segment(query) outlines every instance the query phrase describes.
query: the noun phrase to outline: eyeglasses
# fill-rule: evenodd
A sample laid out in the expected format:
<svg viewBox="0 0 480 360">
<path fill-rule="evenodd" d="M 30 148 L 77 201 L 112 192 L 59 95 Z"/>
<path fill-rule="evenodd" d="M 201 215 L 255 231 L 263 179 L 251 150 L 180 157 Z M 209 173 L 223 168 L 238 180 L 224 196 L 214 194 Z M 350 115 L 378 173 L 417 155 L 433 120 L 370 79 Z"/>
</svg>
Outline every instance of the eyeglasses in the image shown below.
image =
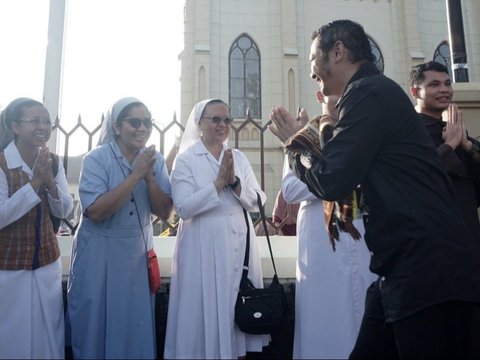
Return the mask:
<svg viewBox="0 0 480 360">
<path fill-rule="evenodd" d="M 30 118 L 26 119 L 21 119 L 17 121 L 19 122 L 23 122 L 31 125 L 35 127 L 40 127 L 38 126 L 42 125 L 46 127 L 50 127 L 54 126 L 55 123 L 50 119 L 40 118 Z"/>
<path fill-rule="evenodd" d="M 122 120 L 128 122 L 128 124 L 132 127 L 136 129 L 139 129 L 141 126 L 143 124 L 145 128 L 149 129 L 152 128 L 153 124 L 153 120 L 149 118 L 140 119 L 140 118 L 133 117 L 131 118 L 126 118 Z"/>
<path fill-rule="evenodd" d="M 203 118 L 210 119 L 213 123 L 218 124 L 223 121 L 226 125 L 231 125 L 233 121 L 233 119 L 231 118 L 223 118 L 215 116 L 213 117 L 208 116 L 204 116 Z"/>
</svg>

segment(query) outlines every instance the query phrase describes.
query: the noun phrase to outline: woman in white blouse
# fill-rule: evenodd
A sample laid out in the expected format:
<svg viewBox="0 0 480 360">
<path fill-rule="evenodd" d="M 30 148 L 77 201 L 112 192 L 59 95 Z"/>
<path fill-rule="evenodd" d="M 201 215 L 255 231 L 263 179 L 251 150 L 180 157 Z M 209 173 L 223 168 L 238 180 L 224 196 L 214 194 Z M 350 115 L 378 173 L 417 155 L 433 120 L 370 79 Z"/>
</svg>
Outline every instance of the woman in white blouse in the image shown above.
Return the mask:
<svg viewBox="0 0 480 360">
<path fill-rule="evenodd" d="M 49 152 L 46 143 L 50 137 L 52 129 L 52 122 L 46 107 L 40 102 L 27 98 L 18 98 L 10 103 L 0 114 L 0 305 L 0 358 L 64 358 L 64 317 L 62 287 L 62 269 L 59 248 L 51 217 L 65 218 L 72 210 L 73 204 L 63 167 L 57 156 Z"/>
</svg>

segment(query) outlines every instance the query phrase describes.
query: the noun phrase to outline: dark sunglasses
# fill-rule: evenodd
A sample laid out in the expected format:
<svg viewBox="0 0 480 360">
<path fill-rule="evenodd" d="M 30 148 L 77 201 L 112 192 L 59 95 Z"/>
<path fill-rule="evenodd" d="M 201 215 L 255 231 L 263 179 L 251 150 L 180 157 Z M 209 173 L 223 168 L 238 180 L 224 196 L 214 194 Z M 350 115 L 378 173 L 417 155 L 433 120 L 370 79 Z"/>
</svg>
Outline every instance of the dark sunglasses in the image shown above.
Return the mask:
<svg viewBox="0 0 480 360">
<path fill-rule="evenodd" d="M 223 121 L 226 125 L 228 125 L 232 124 L 233 120 L 232 118 L 223 118 L 215 116 L 213 117 L 208 116 L 204 116 L 203 118 L 210 119 L 213 123 L 218 124 Z"/>
<path fill-rule="evenodd" d="M 54 123 L 51 119 L 45 118 L 44 119 L 38 118 L 34 117 L 36 118 L 21 119 L 15 122 L 22 122 L 28 124 L 29 124 L 35 127 L 40 127 L 38 126 L 42 125 L 46 127 L 51 127 L 55 125 L 55 121 Z"/>
<path fill-rule="evenodd" d="M 133 117 L 131 118 L 126 118 L 122 120 L 128 122 L 128 124 L 132 127 L 136 129 L 139 129 L 143 122 L 144 127 L 148 129 L 152 128 L 153 124 L 153 120 L 149 118 L 140 119 L 140 118 Z"/>
</svg>

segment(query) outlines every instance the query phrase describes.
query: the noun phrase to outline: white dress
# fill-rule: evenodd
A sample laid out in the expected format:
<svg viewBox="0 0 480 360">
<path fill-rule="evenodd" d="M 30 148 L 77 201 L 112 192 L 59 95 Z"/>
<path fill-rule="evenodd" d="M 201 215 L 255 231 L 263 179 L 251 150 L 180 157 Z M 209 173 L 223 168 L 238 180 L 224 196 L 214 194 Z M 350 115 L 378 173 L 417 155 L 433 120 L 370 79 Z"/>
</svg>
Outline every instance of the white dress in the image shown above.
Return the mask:
<svg viewBox="0 0 480 360">
<path fill-rule="evenodd" d="M 18 358 L 22 359 L 33 358 L 59 359 L 64 358 L 64 312 L 62 286 L 62 275 L 61 258 L 35 270 L 0 270 L 0 359 L 9 359 Z M 8 198 L 8 182 L 5 174 L 0 168 L 0 230 L 22 217 L 33 207 L 38 204 L 41 200 L 30 184 L 26 184 Z M 55 199 L 48 194 L 49 207 L 52 213 L 61 218 L 66 218 L 73 208 L 73 200 L 69 192 L 62 162 L 59 162 L 58 172 L 55 178 L 59 198 Z M 33 174 L 32 170 L 22 159 L 15 145 L 12 141 L 4 150 L 8 168 L 12 169 L 20 167 L 31 178 Z"/>
<path fill-rule="evenodd" d="M 367 288 L 377 277 L 369 271 L 370 254 L 363 239 L 356 241 L 348 233 L 340 232 L 340 241 L 336 242 L 336 252 L 333 251 L 325 226 L 323 203 L 310 192 L 305 184 L 289 170 L 283 178 L 282 188 L 285 199 L 290 203 L 301 202 L 297 222 L 298 251 L 296 277 L 295 308 L 295 325 L 293 359 L 347 359 L 354 346 L 364 312 L 364 303 Z M 364 235 L 364 227 L 361 220 L 355 220 L 353 225 Z"/>
<path fill-rule="evenodd" d="M 200 140 L 177 157 L 171 176 L 172 195 L 176 211 L 181 219 L 178 230 L 173 260 L 168 313 L 164 358 L 169 359 L 179 358 L 184 359 L 194 358 L 209 359 L 220 358 L 231 359 L 246 355 L 246 351 L 260 351 L 269 341 L 269 336 L 259 335 L 249 335 L 240 331 L 234 322 L 234 308 L 243 266 L 247 228 L 243 213 L 242 206 L 248 211 L 258 211 L 256 191 L 264 203 L 266 196 L 261 190 L 246 156 L 238 150 L 233 150 L 235 173 L 241 180 L 242 191 L 239 198 L 230 187 L 218 194 L 214 184 L 224 151 L 218 161 L 209 153 Z M 257 287 L 262 287 L 263 282 L 259 255 L 251 219 L 248 216 L 251 236 L 251 247 L 249 263 L 249 277 Z"/>
</svg>

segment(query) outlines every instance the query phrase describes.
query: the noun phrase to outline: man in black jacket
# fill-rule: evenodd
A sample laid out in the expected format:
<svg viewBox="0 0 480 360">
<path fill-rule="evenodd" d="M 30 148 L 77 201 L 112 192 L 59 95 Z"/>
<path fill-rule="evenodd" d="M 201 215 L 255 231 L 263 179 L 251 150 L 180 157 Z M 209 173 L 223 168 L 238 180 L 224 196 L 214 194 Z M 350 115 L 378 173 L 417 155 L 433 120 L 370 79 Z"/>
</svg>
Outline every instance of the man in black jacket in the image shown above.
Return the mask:
<svg viewBox="0 0 480 360">
<path fill-rule="evenodd" d="M 370 269 L 379 275 L 379 279 L 371 285 L 367 292 L 365 313 L 356 345 L 350 358 L 426 358 L 465 357 L 473 304 L 480 301 L 480 261 L 477 255 L 479 245 L 472 239 L 456 206 L 450 181 L 441 166 L 436 150 L 407 95 L 396 83 L 381 74 L 374 65 L 368 38 L 360 25 L 349 20 L 338 20 L 323 26 L 313 34 L 310 56 L 312 78 L 316 80 L 323 95 L 341 95 L 338 105 L 339 119 L 332 138 L 321 150 L 309 148 L 299 123 L 282 107 L 274 107 L 270 115 L 272 132 L 284 143 L 290 158 L 290 164 L 297 175 L 320 198 L 333 201 L 342 199 L 360 184 L 364 192 L 369 213 L 365 239 L 372 254 Z"/>
<path fill-rule="evenodd" d="M 468 227 L 475 239 L 480 242 L 480 223 L 477 210 L 480 197 L 480 182 L 475 183 L 475 177 L 480 176 L 480 144 L 474 139 L 467 136 L 462 113 L 456 104 L 452 103 L 453 89 L 448 70 L 445 66 L 433 61 L 412 67 L 410 74 L 410 92 L 417 103 L 416 109 L 422 122 L 425 126 L 437 149 L 443 167 L 452 181 L 457 204 Z M 442 114 L 446 110 L 447 122 L 442 121 Z"/>
<path fill-rule="evenodd" d="M 480 204 L 480 143 L 475 139 L 468 137 L 463 118 L 463 114 L 456 104 L 452 103 L 453 89 L 448 70 L 445 66 L 433 61 L 412 67 L 409 75 L 410 85 L 410 92 L 417 104 L 416 109 L 419 114 L 420 121 L 424 124 L 437 149 L 443 167 L 452 181 L 456 202 L 471 234 L 479 244 L 480 242 L 480 223 L 477 209 Z M 480 308 L 476 308 L 474 312 L 471 339 L 470 358 L 476 359 L 480 358 L 480 344 L 478 340 L 480 336 Z M 442 121 L 442 115 L 445 111 L 446 121 Z"/>
</svg>

